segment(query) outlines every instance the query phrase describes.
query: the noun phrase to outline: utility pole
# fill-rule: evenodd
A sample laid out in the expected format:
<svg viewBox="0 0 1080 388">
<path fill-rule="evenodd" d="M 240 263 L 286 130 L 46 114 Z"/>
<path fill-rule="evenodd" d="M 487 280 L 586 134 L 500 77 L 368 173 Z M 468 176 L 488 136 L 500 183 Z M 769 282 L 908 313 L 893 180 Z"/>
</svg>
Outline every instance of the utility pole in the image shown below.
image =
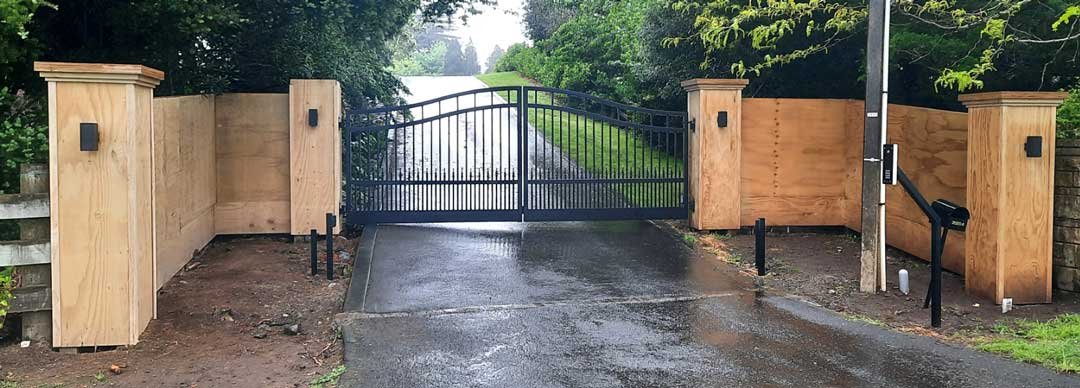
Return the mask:
<svg viewBox="0 0 1080 388">
<path fill-rule="evenodd" d="M 885 243 L 884 216 L 885 207 L 884 188 L 881 181 L 882 157 L 882 150 L 886 136 L 888 100 L 888 50 L 890 0 L 869 0 L 866 80 L 864 141 L 863 160 L 861 223 L 861 256 L 860 291 L 870 293 L 885 289 L 884 248 Z"/>
</svg>

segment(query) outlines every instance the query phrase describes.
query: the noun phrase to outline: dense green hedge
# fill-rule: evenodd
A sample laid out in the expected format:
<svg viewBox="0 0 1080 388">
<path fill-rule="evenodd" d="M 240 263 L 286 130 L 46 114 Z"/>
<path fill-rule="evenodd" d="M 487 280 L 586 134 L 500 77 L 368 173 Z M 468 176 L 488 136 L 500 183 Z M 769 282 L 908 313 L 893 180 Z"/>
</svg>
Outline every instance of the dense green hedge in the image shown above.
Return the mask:
<svg viewBox="0 0 1080 388">
<path fill-rule="evenodd" d="M 1057 127 L 1058 137 L 1062 138 L 1075 139 L 1080 138 L 1080 84 L 1070 92 L 1070 96 L 1062 105 L 1059 110 Z"/>
</svg>

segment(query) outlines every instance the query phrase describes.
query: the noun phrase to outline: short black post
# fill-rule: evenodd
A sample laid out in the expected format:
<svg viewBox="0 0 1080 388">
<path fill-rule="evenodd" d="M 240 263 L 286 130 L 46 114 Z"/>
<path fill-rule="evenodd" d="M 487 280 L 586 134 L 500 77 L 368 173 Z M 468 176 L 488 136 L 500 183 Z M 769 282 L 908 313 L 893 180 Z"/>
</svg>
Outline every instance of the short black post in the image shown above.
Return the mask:
<svg viewBox="0 0 1080 388">
<path fill-rule="evenodd" d="M 765 218 L 758 218 L 755 224 L 755 264 L 758 276 L 765 276 L 766 274 L 765 258 L 766 252 L 766 244 L 765 240 L 766 226 Z"/>
<path fill-rule="evenodd" d="M 931 218 L 931 227 L 932 241 L 931 246 L 932 250 L 931 267 L 931 282 L 930 286 L 931 292 L 931 326 L 936 328 L 941 326 L 941 314 L 942 310 L 941 301 L 942 284 L 941 286 L 942 258 L 942 227 L 939 218 Z"/>
<path fill-rule="evenodd" d="M 310 255 L 311 275 L 313 276 L 317 275 L 318 267 L 317 259 L 318 253 L 318 233 L 317 229 L 311 229 L 310 234 Z"/>
<path fill-rule="evenodd" d="M 331 213 L 326 213 L 326 245 L 327 255 L 326 259 L 327 279 L 332 281 L 334 278 L 334 255 L 333 244 L 334 232 L 333 232 L 336 221 L 335 216 Z"/>
</svg>

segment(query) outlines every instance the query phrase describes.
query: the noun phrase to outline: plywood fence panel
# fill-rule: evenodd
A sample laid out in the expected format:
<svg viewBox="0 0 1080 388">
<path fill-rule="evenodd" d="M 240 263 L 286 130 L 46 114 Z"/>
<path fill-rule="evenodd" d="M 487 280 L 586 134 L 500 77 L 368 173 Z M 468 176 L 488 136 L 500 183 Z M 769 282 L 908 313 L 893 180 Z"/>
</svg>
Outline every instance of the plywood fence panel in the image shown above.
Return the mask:
<svg viewBox="0 0 1080 388">
<path fill-rule="evenodd" d="M 843 208 L 848 161 L 844 149 L 848 140 L 846 128 L 847 100 L 805 99 L 751 99 L 743 99 L 743 146 L 742 183 L 743 191 L 742 224 L 749 225 L 757 218 L 764 217 L 773 225 L 841 225 L 845 223 Z"/>
<path fill-rule="evenodd" d="M 156 98 L 154 106 L 154 132 L 155 248 L 157 256 L 157 288 L 161 287 L 192 258 L 193 254 L 204 247 L 215 236 L 214 211 L 216 200 L 216 178 L 215 99 L 213 95 Z"/>
<path fill-rule="evenodd" d="M 846 226 L 854 230 L 860 229 L 864 111 L 863 101 L 822 99 L 770 99 L 748 98 L 743 100 L 742 225 L 752 225 L 756 218 L 765 217 L 771 225 Z M 888 140 L 900 146 L 901 165 L 930 201 L 941 198 L 964 204 L 966 180 L 967 113 L 890 104 Z M 927 219 L 901 188 L 897 186 L 887 188 L 887 243 L 921 258 L 929 259 L 929 225 Z M 963 273 L 964 233 L 951 232 L 944 256 L 944 268 Z"/>
<path fill-rule="evenodd" d="M 216 106 L 217 204 L 214 212 L 216 233 L 221 234 L 272 233 L 288 233 L 290 229 L 290 167 L 289 94 L 228 94 L 216 97 Z"/>
<path fill-rule="evenodd" d="M 963 113 L 899 105 L 889 105 L 889 118 L 888 142 L 898 144 L 900 165 L 911 180 L 928 200 L 945 199 L 965 206 L 967 163 L 967 114 Z M 922 258 L 930 258 L 930 227 L 928 219 L 904 191 L 900 185 L 887 187 L 886 224 L 886 236 L 887 244 Z M 964 232 L 951 231 L 943 255 L 943 267 L 954 272 L 964 273 Z"/>
</svg>

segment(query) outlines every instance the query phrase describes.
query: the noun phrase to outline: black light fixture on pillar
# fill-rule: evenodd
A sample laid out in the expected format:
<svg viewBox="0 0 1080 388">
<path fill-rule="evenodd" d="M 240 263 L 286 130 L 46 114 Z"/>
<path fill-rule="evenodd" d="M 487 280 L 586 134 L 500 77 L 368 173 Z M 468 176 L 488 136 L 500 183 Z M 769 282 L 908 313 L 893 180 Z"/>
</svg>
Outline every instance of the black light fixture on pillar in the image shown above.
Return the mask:
<svg viewBox="0 0 1080 388">
<path fill-rule="evenodd" d="M 313 128 L 318 126 L 318 109 L 309 109 L 308 112 L 308 125 Z"/>
</svg>

